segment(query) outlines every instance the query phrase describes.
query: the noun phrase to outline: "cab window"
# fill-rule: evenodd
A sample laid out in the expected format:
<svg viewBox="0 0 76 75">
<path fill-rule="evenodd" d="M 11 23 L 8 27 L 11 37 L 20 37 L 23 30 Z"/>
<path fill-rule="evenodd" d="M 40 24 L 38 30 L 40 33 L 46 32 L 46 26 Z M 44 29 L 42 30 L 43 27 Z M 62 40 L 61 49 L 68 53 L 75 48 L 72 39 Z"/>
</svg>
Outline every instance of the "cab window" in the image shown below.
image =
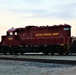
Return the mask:
<svg viewBox="0 0 76 75">
<path fill-rule="evenodd" d="M 17 32 L 15 32 L 15 35 L 17 35 Z"/>
<path fill-rule="evenodd" d="M 9 35 L 13 35 L 13 32 L 10 32 Z"/>
</svg>

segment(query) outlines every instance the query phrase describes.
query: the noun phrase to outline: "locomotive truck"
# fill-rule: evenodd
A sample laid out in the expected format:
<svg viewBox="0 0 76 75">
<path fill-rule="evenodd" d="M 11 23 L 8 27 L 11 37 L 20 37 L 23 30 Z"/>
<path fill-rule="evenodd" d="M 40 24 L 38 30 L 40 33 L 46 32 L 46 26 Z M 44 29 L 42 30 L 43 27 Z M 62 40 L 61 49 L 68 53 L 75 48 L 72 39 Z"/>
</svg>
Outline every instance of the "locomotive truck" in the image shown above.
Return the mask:
<svg viewBox="0 0 76 75">
<path fill-rule="evenodd" d="M 5 54 L 7 53 L 14 54 L 21 53 L 21 54 L 29 52 L 41 52 L 45 54 L 45 55 L 49 55 L 47 54 L 51 53 L 51 55 L 54 55 L 54 53 L 59 53 L 59 55 L 64 55 L 62 54 L 68 55 L 69 52 L 73 52 L 75 51 L 75 46 L 74 48 L 75 43 L 76 42 L 72 43 L 71 30 L 71 26 L 67 24 L 62 25 L 61 23 L 60 25 L 56 25 L 50 26 L 46 25 L 48 26 L 27 26 L 23 28 L 14 28 L 12 27 L 11 29 L 7 30 L 6 35 L 1 36 L 0 51 L 0 52 Z M 73 51 L 72 50 L 73 48 Z"/>
</svg>

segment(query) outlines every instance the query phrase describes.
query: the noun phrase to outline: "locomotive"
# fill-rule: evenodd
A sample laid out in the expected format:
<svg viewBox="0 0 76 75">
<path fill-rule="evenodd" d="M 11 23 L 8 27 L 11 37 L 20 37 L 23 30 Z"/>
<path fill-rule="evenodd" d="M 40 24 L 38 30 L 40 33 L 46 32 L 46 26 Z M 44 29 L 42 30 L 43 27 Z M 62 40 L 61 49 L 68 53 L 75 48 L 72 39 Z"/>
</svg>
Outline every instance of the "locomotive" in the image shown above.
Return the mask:
<svg viewBox="0 0 76 75">
<path fill-rule="evenodd" d="M 71 26 L 67 24 L 62 25 L 61 23 L 60 25 L 56 25 L 50 26 L 46 25 L 48 26 L 27 26 L 23 28 L 14 28 L 12 27 L 11 29 L 7 30 L 6 35 L 1 36 L 0 51 L 0 52 L 5 54 L 7 53 L 14 54 L 21 53 L 21 54 L 29 52 L 41 52 L 45 54 L 45 55 L 49 55 L 47 54 L 51 53 L 51 55 L 54 55 L 54 53 L 59 53 L 59 55 L 64 55 L 62 54 L 68 55 L 69 52 L 75 52 L 73 51 L 72 50 L 74 42 L 72 45 L 71 29 Z"/>
</svg>

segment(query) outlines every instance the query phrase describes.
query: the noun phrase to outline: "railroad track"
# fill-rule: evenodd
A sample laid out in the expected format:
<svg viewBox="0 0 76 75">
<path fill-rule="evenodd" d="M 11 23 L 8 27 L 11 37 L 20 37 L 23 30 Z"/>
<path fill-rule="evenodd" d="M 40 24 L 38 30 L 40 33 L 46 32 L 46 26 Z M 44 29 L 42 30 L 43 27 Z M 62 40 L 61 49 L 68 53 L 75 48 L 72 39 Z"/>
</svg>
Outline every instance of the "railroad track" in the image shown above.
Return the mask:
<svg viewBox="0 0 76 75">
<path fill-rule="evenodd" d="M 48 55 L 44 55 L 44 54 L 40 52 L 41 53 L 24 53 L 23 56 L 31 56 L 29 55 L 36 56 L 76 56 L 76 53 L 72 53 L 68 55 L 59 55 L 59 53 L 54 53 L 54 55 L 52 55 L 49 53 Z M 6 56 L 9 55 L 15 55 L 13 54 L 7 53 Z M 0 53 L 0 55 L 5 55 L 2 53 Z M 21 55 L 19 52 L 17 55 Z"/>
<path fill-rule="evenodd" d="M 48 63 L 52 63 L 65 64 L 71 64 L 76 65 L 76 56 L 51 56 L 37 55 L 32 54 L 34 55 L 30 54 L 32 55 L 24 54 L 26 55 L 11 55 L 7 54 L 9 55 L 0 55 L 0 59 L 3 60 L 10 60 L 23 61 L 27 61 L 40 62 Z"/>
</svg>

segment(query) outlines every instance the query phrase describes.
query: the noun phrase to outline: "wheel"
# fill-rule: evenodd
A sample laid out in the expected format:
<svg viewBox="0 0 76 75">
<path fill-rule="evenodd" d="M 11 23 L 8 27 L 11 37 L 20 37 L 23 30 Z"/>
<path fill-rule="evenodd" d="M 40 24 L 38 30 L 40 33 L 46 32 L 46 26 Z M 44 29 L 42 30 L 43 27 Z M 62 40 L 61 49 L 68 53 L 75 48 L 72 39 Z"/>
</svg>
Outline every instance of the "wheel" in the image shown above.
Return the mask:
<svg viewBox="0 0 76 75">
<path fill-rule="evenodd" d="M 54 52 L 52 52 L 51 55 L 54 55 Z"/>
<path fill-rule="evenodd" d="M 43 51 L 44 55 L 48 55 L 48 52 L 44 52 Z"/>
<path fill-rule="evenodd" d="M 23 52 L 21 52 L 21 55 L 23 55 Z"/>
<path fill-rule="evenodd" d="M 6 52 L 3 52 L 4 55 L 6 55 Z"/>
<path fill-rule="evenodd" d="M 14 52 L 15 55 L 17 55 L 17 52 Z"/>
<path fill-rule="evenodd" d="M 3 54 L 6 55 L 7 51 L 6 52 L 4 49 Z"/>
<path fill-rule="evenodd" d="M 10 52 L 10 56 L 11 55 L 14 53 Z"/>
<path fill-rule="evenodd" d="M 60 51 L 59 55 L 63 55 L 62 51 L 61 53 Z"/>
<path fill-rule="evenodd" d="M 65 53 L 65 55 L 69 55 L 69 53 Z"/>
</svg>

